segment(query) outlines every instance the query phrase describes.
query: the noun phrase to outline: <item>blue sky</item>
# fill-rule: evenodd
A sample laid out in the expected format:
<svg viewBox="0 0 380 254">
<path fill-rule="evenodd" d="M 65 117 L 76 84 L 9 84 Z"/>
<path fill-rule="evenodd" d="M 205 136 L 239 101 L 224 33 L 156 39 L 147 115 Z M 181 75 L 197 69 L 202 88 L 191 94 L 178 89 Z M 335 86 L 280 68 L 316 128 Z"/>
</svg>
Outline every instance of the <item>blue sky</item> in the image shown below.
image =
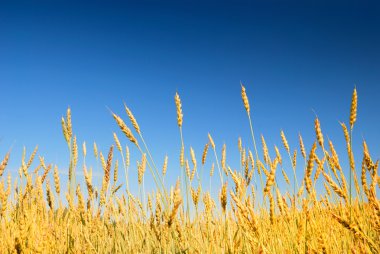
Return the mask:
<svg viewBox="0 0 380 254">
<path fill-rule="evenodd" d="M 169 157 L 169 178 L 174 181 L 178 174 L 178 161 L 180 142 L 173 95 L 178 91 L 183 103 L 185 145 L 195 147 L 199 162 L 208 131 L 214 136 L 218 151 L 226 142 L 229 163 L 237 169 L 237 140 L 240 135 L 245 146 L 252 148 L 247 118 L 240 98 L 240 81 L 245 84 L 251 104 L 254 128 L 258 139 L 260 133 L 264 135 L 273 155 L 273 144 L 281 146 L 280 129 L 284 129 L 292 149 L 298 148 L 298 132 L 302 134 L 309 151 L 314 138 L 314 110 L 319 116 L 324 134 L 333 140 L 342 160 L 346 159 L 342 132 L 338 121 L 348 122 L 351 94 L 356 84 L 359 99 L 358 120 L 354 130 L 354 143 L 359 151 L 364 136 L 375 159 L 380 158 L 380 123 L 379 118 L 380 96 L 380 5 L 369 1 L 309 1 L 302 3 L 294 1 L 175 1 L 171 2 L 159 1 L 24 1 L 0 1 L 0 81 L 1 97 L 0 118 L 0 157 L 12 147 L 12 157 L 8 168 L 15 171 L 20 164 L 22 147 L 26 146 L 29 154 L 37 143 L 47 163 L 56 163 L 63 171 L 67 166 L 68 152 L 61 132 L 60 119 L 68 106 L 72 107 L 74 131 L 80 143 L 86 141 L 89 147 L 95 141 L 105 154 L 113 142 L 112 133 L 118 129 L 108 111 L 107 106 L 127 120 L 123 107 L 123 101 L 132 109 L 157 162 L 160 166 L 166 153 Z M 133 166 L 140 156 L 134 151 Z M 362 156 L 357 153 L 357 164 Z M 122 142 L 131 146 L 124 137 Z"/>
</svg>

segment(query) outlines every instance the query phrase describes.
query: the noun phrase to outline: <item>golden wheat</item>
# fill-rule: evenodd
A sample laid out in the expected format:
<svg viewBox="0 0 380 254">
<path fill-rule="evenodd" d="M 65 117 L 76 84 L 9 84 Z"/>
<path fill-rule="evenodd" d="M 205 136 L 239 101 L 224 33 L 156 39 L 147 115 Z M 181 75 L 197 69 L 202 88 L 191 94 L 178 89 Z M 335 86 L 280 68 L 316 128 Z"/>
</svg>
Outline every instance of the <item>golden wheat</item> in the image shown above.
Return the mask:
<svg viewBox="0 0 380 254">
<path fill-rule="evenodd" d="M 208 133 L 208 141 L 203 149 L 200 171 L 197 170 L 196 150 L 189 145 L 190 157 L 185 159 L 185 148 L 182 135 L 183 114 L 181 101 L 177 92 L 175 98 L 177 114 L 177 123 L 181 130 L 180 162 L 172 165 L 168 176 L 168 156 L 163 160 L 162 173 L 156 177 L 167 176 L 165 184 L 145 187 L 144 182 L 146 168 L 155 164 L 146 147 L 142 150 L 132 132 L 120 117 L 111 113 L 119 128 L 136 147 L 141 157 L 137 164 L 131 162 L 135 153 L 126 146 L 124 154 L 119 138 L 113 132 L 113 140 L 120 154 L 115 154 L 111 145 L 106 159 L 93 142 L 93 155 L 87 154 L 85 141 L 82 146 L 83 158 L 78 158 L 78 138 L 73 134 L 70 107 L 61 119 L 63 135 L 69 149 L 68 175 L 39 154 L 39 161 L 33 162 L 39 148 L 37 145 L 26 162 L 26 148 L 22 154 L 18 174 L 8 167 L 10 152 L 2 155 L 0 165 L 0 252 L 11 253 L 233 253 L 380 253 L 380 202 L 378 198 L 379 178 L 378 171 L 379 161 L 371 157 L 367 143 L 363 141 L 362 155 L 358 156 L 353 140 L 352 131 L 357 119 L 357 92 L 355 87 L 351 102 L 349 129 L 341 122 L 348 156 L 342 156 L 329 138 L 329 151 L 324 150 L 324 140 L 319 119 L 314 120 L 316 138 L 307 157 L 302 137 L 299 133 L 299 147 L 291 154 L 289 144 L 282 129 L 280 135 L 286 156 L 274 145 L 275 157 L 271 158 L 264 136 L 261 136 L 262 153 L 254 158 L 249 145 L 239 136 L 236 154 L 232 148 L 227 155 L 227 142 L 222 145 L 221 153 L 217 152 L 213 138 Z M 245 110 L 250 120 L 250 107 L 245 87 L 241 84 L 241 95 Z M 124 105 L 127 114 L 135 130 L 142 138 L 141 131 L 131 111 Z M 213 177 L 215 163 L 219 170 L 221 185 L 215 185 Z M 178 167 L 187 175 L 172 186 L 171 181 L 179 174 Z M 357 194 L 351 194 L 351 181 L 345 180 L 349 171 L 352 176 Z M 119 176 L 119 160 L 126 176 L 125 183 Z M 81 165 L 84 174 L 75 175 L 76 165 Z M 359 157 L 361 168 L 358 177 L 355 162 Z M 216 158 L 206 158 L 210 146 Z M 304 159 L 306 163 L 297 163 L 297 151 Z M 287 175 L 293 170 L 295 179 L 293 184 Z M 281 170 L 283 179 L 276 178 L 277 167 Z M 94 168 L 90 165 L 91 159 L 96 159 Z M 128 168 L 134 169 L 134 174 L 128 175 Z M 301 186 L 296 182 L 301 176 L 303 180 Z M 210 183 L 210 190 L 205 188 L 208 179 Z M 211 170 L 206 174 L 201 174 L 206 168 Z M 54 180 L 55 194 L 51 189 Z M 146 178 L 155 177 L 152 172 Z M 256 171 L 261 178 L 256 180 Z M 197 182 L 192 181 L 197 174 Z M 138 194 L 134 189 L 137 185 Z"/>
</svg>

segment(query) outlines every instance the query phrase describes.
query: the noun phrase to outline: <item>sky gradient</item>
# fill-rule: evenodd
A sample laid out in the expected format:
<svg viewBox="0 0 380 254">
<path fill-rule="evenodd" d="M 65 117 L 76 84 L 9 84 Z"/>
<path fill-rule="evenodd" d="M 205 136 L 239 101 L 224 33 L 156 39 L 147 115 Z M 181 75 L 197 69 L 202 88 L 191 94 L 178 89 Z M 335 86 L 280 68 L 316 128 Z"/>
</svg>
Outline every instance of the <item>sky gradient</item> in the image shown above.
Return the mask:
<svg viewBox="0 0 380 254">
<path fill-rule="evenodd" d="M 226 142 L 229 163 L 234 168 L 238 168 L 237 138 L 241 136 L 245 147 L 252 148 L 248 122 L 240 96 L 240 81 L 246 86 L 251 105 L 256 140 L 263 133 L 273 156 L 273 144 L 281 147 L 280 129 L 285 131 L 292 150 L 298 148 L 298 133 L 302 134 L 308 151 L 315 138 L 313 123 L 316 113 L 320 119 L 325 136 L 332 139 L 343 161 L 347 160 L 342 130 L 338 121 L 348 121 L 352 91 L 356 85 L 358 93 L 358 120 L 354 130 L 354 148 L 360 153 L 362 139 L 366 139 L 374 159 L 380 158 L 380 122 L 379 118 L 380 100 L 380 5 L 369 1 L 307 1 L 300 3 L 293 1 L 175 1 L 171 2 L 157 1 L 87 1 L 0 1 L 0 85 L 1 97 L 0 118 L 0 157 L 13 148 L 9 168 L 16 171 L 19 166 L 23 145 L 30 154 L 37 143 L 47 163 L 56 163 L 63 171 L 68 165 L 68 153 L 59 121 L 69 105 L 72 110 L 74 131 L 80 144 L 85 140 L 91 152 L 93 141 L 105 154 L 113 143 L 112 132 L 117 132 L 123 143 L 132 146 L 118 129 L 107 108 L 122 116 L 130 126 L 123 108 L 123 101 L 132 109 L 158 165 L 162 165 L 165 154 L 169 156 L 169 178 L 175 179 L 178 175 L 178 162 L 180 141 L 173 94 L 178 91 L 182 99 L 184 116 L 183 130 L 186 148 L 194 147 L 199 161 L 209 131 L 213 136 L 219 152 Z M 132 172 L 140 155 L 134 149 L 132 155 Z"/>
</svg>

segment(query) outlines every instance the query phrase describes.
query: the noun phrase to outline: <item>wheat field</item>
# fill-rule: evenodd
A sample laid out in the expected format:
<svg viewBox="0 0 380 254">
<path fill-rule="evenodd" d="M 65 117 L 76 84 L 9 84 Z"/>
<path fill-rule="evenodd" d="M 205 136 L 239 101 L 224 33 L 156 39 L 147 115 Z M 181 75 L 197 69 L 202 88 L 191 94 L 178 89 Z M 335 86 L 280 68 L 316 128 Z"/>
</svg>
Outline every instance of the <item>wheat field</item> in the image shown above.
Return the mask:
<svg viewBox="0 0 380 254">
<path fill-rule="evenodd" d="M 290 147 L 284 132 L 280 131 L 282 143 L 275 147 L 271 157 L 263 136 L 254 136 L 249 99 L 242 84 L 241 88 L 242 108 L 247 114 L 247 123 L 251 131 L 249 140 L 238 140 L 238 147 L 240 156 L 239 165 L 229 165 L 226 145 L 217 147 L 210 133 L 201 157 L 197 158 L 194 149 L 184 145 L 182 132 L 183 116 L 180 95 L 176 93 L 174 99 L 177 115 L 180 158 L 170 158 L 172 166 L 168 167 L 169 157 L 154 159 L 143 137 L 143 132 L 130 109 L 124 105 L 126 115 L 121 116 L 111 112 L 115 124 L 114 145 L 106 148 L 109 153 L 102 155 L 95 142 L 91 148 L 78 143 L 72 127 L 70 107 L 61 122 L 64 137 L 70 154 L 69 170 L 63 174 L 61 168 L 46 162 L 38 153 L 38 147 L 28 154 L 25 150 L 18 171 L 11 174 L 7 166 L 11 152 L 1 156 L 0 173 L 0 253 L 380 253 L 380 204 L 377 194 L 380 183 L 378 172 L 379 161 L 371 156 L 365 140 L 360 148 L 352 148 L 353 129 L 357 118 L 357 90 L 353 92 L 351 103 L 347 100 L 350 112 L 347 124 L 341 123 L 346 150 L 336 152 L 333 142 L 324 136 L 319 119 L 315 118 L 315 141 L 311 147 L 306 147 L 300 134 L 298 147 Z M 102 170 L 101 185 L 94 185 L 92 167 L 86 164 L 85 157 L 91 157 L 100 163 Z M 145 192 L 144 179 L 148 173 L 154 182 L 154 192 Z M 141 156 L 137 160 L 137 168 L 131 167 L 130 149 L 135 149 Z M 179 178 L 174 186 L 167 186 L 164 181 L 167 174 L 173 174 Z M 211 168 L 204 168 L 208 177 L 201 177 L 199 171 L 205 164 L 208 159 Z M 130 177 L 130 170 L 138 170 L 137 179 Z M 349 165 L 343 165 L 338 158 L 349 158 Z M 128 144 L 120 144 L 120 135 L 125 135 Z M 138 183 L 138 191 L 130 188 L 131 182 Z M 212 185 L 219 195 L 213 195 L 208 188 Z M 287 184 L 278 184 L 279 178 Z M 354 150 L 363 152 L 354 155 Z"/>
</svg>

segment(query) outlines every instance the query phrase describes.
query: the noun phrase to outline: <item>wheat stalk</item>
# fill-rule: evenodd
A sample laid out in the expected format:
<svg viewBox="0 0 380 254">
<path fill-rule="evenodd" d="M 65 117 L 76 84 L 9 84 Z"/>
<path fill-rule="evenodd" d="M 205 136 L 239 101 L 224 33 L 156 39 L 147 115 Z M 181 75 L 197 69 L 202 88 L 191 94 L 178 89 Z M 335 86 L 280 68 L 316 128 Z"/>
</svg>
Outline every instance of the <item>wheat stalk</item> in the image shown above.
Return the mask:
<svg viewBox="0 0 380 254">
<path fill-rule="evenodd" d="M 125 123 L 120 117 L 113 113 L 113 117 L 121 130 L 129 140 L 137 146 L 138 146 L 138 143 L 136 139 L 129 128 L 127 127 Z"/>
<path fill-rule="evenodd" d="M 136 132 L 140 135 L 141 135 L 140 127 L 139 126 L 136 119 L 135 118 L 131 111 L 126 105 L 124 102 L 125 109 L 128 116 Z"/>
<path fill-rule="evenodd" d="M 353 127 L 353 126 L 356 121 L 357 115 L 357 94 L 356 87 L 353 92 L 351 104 L 350 117 L 350 127 L 352 131 Z"/>
</svg>

